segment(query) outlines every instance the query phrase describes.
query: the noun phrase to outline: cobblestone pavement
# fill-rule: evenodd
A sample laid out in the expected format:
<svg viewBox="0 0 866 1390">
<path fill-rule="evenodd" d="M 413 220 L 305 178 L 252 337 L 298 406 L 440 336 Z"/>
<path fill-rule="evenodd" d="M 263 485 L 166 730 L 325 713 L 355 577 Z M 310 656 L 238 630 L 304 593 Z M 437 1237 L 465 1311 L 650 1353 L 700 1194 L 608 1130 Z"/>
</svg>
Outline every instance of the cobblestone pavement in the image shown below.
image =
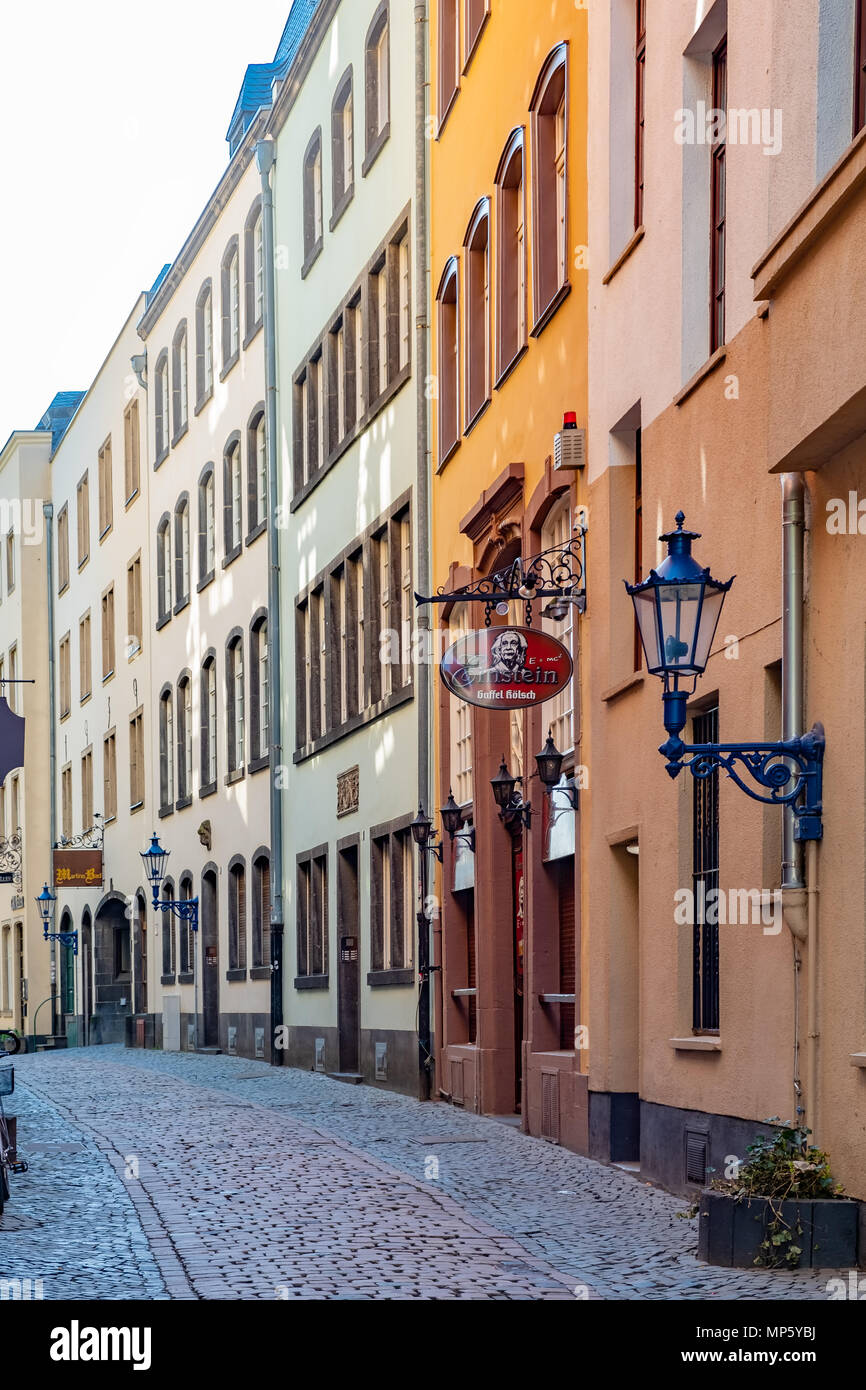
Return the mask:
<svg viewBox="0 0 866 1390">
<path fill-rule="evenodd" d="M 15 1111 L 20 1115 L 20 1148 L 33 1160 L 30 1174 L 15 1181 L 8 1216 L 38 1215 L 44 1225 L 9 1242 L 0 1217 L 0 1275 L 45 1278 L 45 1297 L 573 1299 L 578 1297 L 632 1299 L 825 1299 L 830 1271 L 729 1271 L 707 1268 L 695 1260 L 696 1222 L 679 1217 L 685 1202 L 624 1173 L 523 1135 L 511 1125 L 367 1087 L 352 1087 L 315 1074 L 219 1055 L 170 1054 L 107 1047 L 16 1058 Z M 59 1162 L 36 1151 L 46 1134 L 81 1151 Z"/>
</svg>

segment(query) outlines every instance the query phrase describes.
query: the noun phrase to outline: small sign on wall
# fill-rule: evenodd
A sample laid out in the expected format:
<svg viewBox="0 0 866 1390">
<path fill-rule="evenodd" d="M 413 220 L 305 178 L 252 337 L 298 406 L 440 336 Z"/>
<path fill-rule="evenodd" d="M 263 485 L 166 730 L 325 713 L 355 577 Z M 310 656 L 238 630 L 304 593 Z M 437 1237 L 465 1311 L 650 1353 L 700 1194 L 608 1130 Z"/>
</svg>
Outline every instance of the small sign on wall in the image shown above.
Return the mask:
<svg viewBox="0 0 866 1390">
<path fill-rule="evenodd" d="M 54 850 L 53 857 L 54 886 L 65 888 L 103 886 L 103 855 L 101 850 L 87 849 L 75 849 L 73 850 Z"/>
<path fill-rule="evenodd" d="M 340 818 L 358 811 L 359 807 L 359 767 L 355 766 L 337 776 L 337 817 Z"/>
</svg>

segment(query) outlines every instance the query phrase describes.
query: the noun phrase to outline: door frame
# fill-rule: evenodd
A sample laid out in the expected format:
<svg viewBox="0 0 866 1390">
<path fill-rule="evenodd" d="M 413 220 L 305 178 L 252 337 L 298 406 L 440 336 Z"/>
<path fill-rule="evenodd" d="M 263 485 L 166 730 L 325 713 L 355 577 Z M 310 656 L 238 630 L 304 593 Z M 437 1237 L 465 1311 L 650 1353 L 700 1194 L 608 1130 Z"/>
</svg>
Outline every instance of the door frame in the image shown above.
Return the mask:
<svg viewBox="0 0 866 1390">
<path fill-rule="evenodd" d="M 220 966 L 219 875 L 218 866 L 214 863 L 207 863 L 201 871 L 200 908 L 202 994 L 201 1046 L 219 1046 L 220 1008 Z M 205 884 L 207 879 L 213 879 L 213 911 L 210 921 L 207 909 L 210 889 L 206 891 Z M 212 946 L 214 950 L 213 965 L 208 962 L 208 949 Z M 215 1021 L 211 1016 L 212 1029 L 208 1030 L 209 1011 L 212 1016 L 215 1010 Z"/>
<path fill-rule="evenodd" d="M 340 1072 L 361 1073 L 361 1023 L 360 1006 L 361 984 L 360 943 L 361 932 L 360 919 L 361 903 L 360 880 L 361 873 L 360 836 L 357 834 L 338 840 L 336 847 L 337 907 L 337 1005 L 338 1067 Z M 343 937 L 354 939 L 353 959 L 343 960 Z M 353 929 L 346 931 L 347 913 L 351 916 L 348 925 Z M 354 876 L 350 866 L 354 858 Z M 351 1018 L 354 1007 L 354 1024 Z"/>
</svg>

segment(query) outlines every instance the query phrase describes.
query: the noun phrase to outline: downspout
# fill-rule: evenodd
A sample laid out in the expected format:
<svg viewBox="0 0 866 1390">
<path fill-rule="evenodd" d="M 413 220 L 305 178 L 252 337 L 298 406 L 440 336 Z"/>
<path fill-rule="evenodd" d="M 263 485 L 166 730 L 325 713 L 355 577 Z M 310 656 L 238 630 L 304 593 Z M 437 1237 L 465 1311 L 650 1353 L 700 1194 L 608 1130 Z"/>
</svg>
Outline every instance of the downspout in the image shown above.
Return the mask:
<svg viewBox="0 0 866 1390">
<path fill-rule="evenodd" d="M 427 83 L 428 16 L 426 0 L 416 0 L 414 7 L 415 41 L 415 196 L 414 200 L 416 333 L 416 492 L 415 543 L 417 591 L 423 594 L 430 594 L 430 497 L 428 367 L 428 310 Z M 432 654 L 430 616 L 426 608 L 420 608 L 417 617 L 419 659 L 416 668 L 416 703 L 418 726 L 418 801 L 431 808 L 434 795 L 431 776 L 431 702 Z M 419 917 L 418 967 L 421 978 L 418 1011 L 419 1057 L 419 1093 L 422 1100 L 435 1093 L 433 1029 L 431 1025 L 431 933 L 432 921 L 427 900 L 422 902 Z M 441 1017 L 441 977 L 437 969 L 437 1010 Z"/>
<path fill-rule="evenodd" d="M 256 144 L 256 160 L 261 179 L 264 279 L 265 408 L 265 444 L 268 475 L 268 633 L 270 810 L 271 1048 L 271 1065 L 283 1065 L 283 1047 L 277 1045 L 277 1034 L 283 1025 L 283 948 L 284 926 L 283 893 L 282 779 L 278 774 L 282 761 L 281 712 L 281 615 L 279 533 L 277 522 L 279 502 L 279 475 L 277 455 L 276 306 L 273 191 L 270 176 L 276 160 L 275 141 L 263 138 Z"/>
<path fill-rule="evenodd" d="M 42 505 L 47 530 L 46 551 L 46 566 L 48 633 L 49 719 L 49 774 L 50 784 L 49 807 L 49 861 L 53 860 L 53 847 L 56 841 L 56 768 L 55 685 L 55 638 L 53 520 L 54 514 L 53 503 L 47 502 Z M 57 1032 L 56 1015 L 57 941 L 51 940 L 51 976 L 52 1036 Z"/>
</svg>

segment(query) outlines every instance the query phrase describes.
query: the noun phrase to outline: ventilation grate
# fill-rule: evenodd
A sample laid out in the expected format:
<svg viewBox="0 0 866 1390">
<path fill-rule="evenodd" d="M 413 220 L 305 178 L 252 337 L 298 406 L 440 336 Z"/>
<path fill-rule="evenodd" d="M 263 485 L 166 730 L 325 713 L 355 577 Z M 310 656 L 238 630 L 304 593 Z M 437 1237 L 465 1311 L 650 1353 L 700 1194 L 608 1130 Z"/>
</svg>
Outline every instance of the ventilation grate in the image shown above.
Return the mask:
<svg viewBox="0 0 866 1390">
<path fill-rule="evenodd" d="M 706 1182 L 708 1159 L 708 1133 L 686 1129 L 685 1134 L 685 1159 L 686 1181 L 693 1184 L 704 1186 Z"/>
</svg>

